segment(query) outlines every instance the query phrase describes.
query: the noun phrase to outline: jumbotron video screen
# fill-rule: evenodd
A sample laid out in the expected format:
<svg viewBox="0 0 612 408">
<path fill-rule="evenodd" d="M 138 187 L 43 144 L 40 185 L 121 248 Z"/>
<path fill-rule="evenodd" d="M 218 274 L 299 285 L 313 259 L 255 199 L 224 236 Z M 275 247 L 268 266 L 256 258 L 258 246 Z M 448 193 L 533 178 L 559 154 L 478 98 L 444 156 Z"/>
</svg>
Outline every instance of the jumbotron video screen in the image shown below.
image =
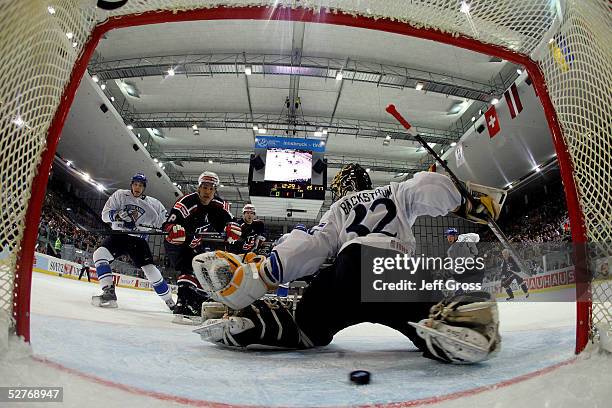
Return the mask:
<svg viewBox="0 0 612 408">
<path fill-rule="evenodd" d="M 301 150 L 273 148 L 267 150 L 265 174 L 265 181 L 310 182 L 312 177 L 312 152 Z"/>
</svg>

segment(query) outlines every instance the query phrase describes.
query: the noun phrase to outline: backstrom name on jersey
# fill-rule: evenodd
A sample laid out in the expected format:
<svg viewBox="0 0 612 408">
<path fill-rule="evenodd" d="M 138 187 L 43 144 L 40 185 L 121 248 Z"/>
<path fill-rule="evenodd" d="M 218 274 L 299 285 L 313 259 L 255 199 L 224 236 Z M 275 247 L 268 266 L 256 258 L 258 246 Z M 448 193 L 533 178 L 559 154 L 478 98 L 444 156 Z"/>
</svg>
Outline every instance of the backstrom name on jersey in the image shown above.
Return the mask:
<svg viewBox="0 0 612 408">
<path fill-rule="evenodd" d="M 374 199 L 382 197 L 387 198 L 391 195 L 391 186 L 377 188 L 372 191 L 361 192 L 353 194 L 345 198 L 340 202 L 339 206 L 345 214 L 343 215 L 348 215 L 354 206 L 360 203 L 365 203 L 373 201 Z"/>
</svg>

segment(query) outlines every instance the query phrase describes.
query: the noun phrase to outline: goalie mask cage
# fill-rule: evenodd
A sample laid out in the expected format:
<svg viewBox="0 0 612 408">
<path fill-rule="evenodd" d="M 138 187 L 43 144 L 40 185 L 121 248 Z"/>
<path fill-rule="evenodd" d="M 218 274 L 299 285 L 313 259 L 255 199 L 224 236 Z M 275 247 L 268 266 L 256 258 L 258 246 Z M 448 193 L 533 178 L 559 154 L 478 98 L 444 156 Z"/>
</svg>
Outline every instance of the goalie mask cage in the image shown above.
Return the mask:
<svg viewBox="0 0 612 408">
<path fill-rule="evenodd" d="M 609 0 L 410 0 L 279 0 L 273 1 L 131 0 L 124 6 L 111 12 L 95 8 L 95 1 L 55 0 L 5 0 L 0 5 L 0 169 L 2 183 L 0 194 L 0 319 L 9 323 L 9 329 L 29 341 L 29 313 L 32 267 L 39 220 L 50 168 L 64 121 L 89 60 L 102 35 L 113 28 L 168 22 L 230 19 L 280 20 L 332 24 L 378 30 L 432 40 L 495 56 L 525 66 L 544 109 L 556 150 L 565 189 L 574 243 L 596 243 L 606 254 L 610 254 L 612 207 L 610 198 L 612 174 L 612 150 L 609 143 L 612 130 L 612 53 L 612 20 Z M 611 324 L 612 287 L 597 284 L 597 275 L 587 279 L 587 268 L 577 267 L 577 274 L 584 283 L 578 285 L 576 351 L 580 352 L 593 336 L 592 328 Z M 469 4 L 469 12 L 461 12 L 462 4 Z"/>
</svg>

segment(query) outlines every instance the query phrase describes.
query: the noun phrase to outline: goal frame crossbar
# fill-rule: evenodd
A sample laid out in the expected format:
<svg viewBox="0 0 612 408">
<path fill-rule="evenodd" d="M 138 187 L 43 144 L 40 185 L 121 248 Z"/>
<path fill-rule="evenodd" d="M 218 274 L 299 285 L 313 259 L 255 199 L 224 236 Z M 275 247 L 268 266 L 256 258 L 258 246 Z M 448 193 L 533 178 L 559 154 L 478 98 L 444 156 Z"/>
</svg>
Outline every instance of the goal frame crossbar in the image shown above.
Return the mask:
<svg viewBox="0 0 612 408">
<path fill-rule="evenodd" d="M 50 170 L 64 124 L 80 83 L 87 69 L 88 64 L 100 40 L 105 33 L 114 29 L 154 24 L 176 22 L 227 20 L 253 20 L 286 21 L 327 24 L 374 30 L 429 40 L 466 49 L 502 59 L 525 67 L 540 100 L 552 135 L 564 187 L 571 228 L 573 244 L 586 244 L 587 238 L 583 215 L 579 204 L 577 191 L 573 176 L 573 165 L 559 123 L 555 109 L 548 93 L 544 77 L 539 65 L 529 57 L 497 45 L 484 43 L 462 35 L 457 36 L 430 28 L 417 28 L 406 23 L 382 18 L 377 19 L 324 10 L 313 11 L 308 9 L 261 6 L 251 7 L 219 7 L 180 11 L 172 10 L 147 12 L 113 17 L 95 26 L 77 59 L 59 105 L 47 133 L 46 146 L 33 181 L 30 198 L 27 209 L 24 233 L 16 267 L 13 316 L 16 326 L 16 333 L 29 342 L 30 336 L 30 297 L 34 251 L 38 233 L 38 227 Z M 576 262 L 576 297 L 577 301 L 576 344 L 575 353 L 581 352 L 587 346 L 591 325 L 591 310 L 590 281 L 586 263 Z M 579 248 L 585 245 L 575 245 Z"/>
</svg>

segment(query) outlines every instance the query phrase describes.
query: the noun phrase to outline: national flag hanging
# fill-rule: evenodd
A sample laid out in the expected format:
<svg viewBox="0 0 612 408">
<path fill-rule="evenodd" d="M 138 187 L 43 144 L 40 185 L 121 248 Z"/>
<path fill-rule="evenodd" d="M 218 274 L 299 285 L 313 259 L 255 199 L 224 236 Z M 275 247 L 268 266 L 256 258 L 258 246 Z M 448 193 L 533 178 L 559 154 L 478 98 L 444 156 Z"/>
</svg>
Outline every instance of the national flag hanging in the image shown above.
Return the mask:
<svg viewBox="0 0 612 408">
<path fill-rule="evenodd" d="M 494 104 L 485 113 L 485 119 L 490 138 L 493 138 L 500 130 L 500 126 L 498 116 Z"/>
<path fill-rule="evenodd" d="M 456 145 L 455 152 L 456 165 L 457 167 L 461 166 L 466 163 L 465 162 L 465 158 L 463 152 L 462 144 L 460 143 Z"/>
<path fill-rule="evenodd" d="M 512 84 L 510 90 L 506 90 L 504 94 L 510 113 L 512 120 L 521 112 L 523 108 L 518 92 L 516 84 Z"/>
</svg>

